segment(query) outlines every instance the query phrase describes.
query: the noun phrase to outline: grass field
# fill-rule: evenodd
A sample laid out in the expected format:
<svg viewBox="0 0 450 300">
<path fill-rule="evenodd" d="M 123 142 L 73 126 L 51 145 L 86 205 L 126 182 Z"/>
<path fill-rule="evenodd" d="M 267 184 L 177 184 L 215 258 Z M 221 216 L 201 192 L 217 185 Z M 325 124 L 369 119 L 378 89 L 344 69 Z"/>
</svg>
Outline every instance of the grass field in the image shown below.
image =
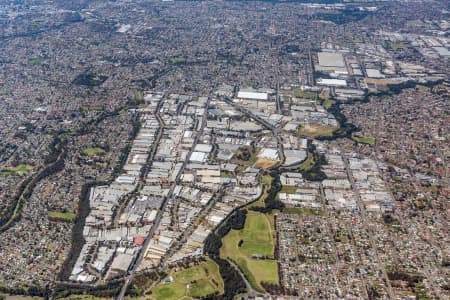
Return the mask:
<svg viewBox="0 0 450 300">
<path fill-rule="evenodd" d="M 311 169 L 314 166 L 315 162 L 314 155 L 308 152 L 308 154 L 307 159 L 298 166 L 298 170 L 299 169 L 303 171 L 307 171 Z"/>
<path fill-rule="evenodd" d="M 325 99 L 322 104 L 322 106 L 326 109 L 330 108 L 335 102 L 334 100 L 326 99 Z"/>
<path fill-rule="evenodd" d="M 298 134 L 302 136 L 313 138 L 319 137 L 323 137 L 332 136 L 334 131 L 338 128 L 330 126 L 325 126 L 314 124 L 313 125 L 309 124 L 310 125 L 305 125 L 300 127 L 298 130 Z"/>
<path fill-rule="evenodd" d="M 283 213 L 287 213 L 305 215 L 317 215 L 321 216 L 325 214 L 324 213 L 322 210 L 318 210 L 306 208 L 290 207 L 292 208 L 285 208 L 283 209 Z"/>
<path fill-rule="evenodd" d="M 15 167 L 11 167 L 0 170 L 0 175 L 4 176 L 21 175 L 27 173 L 32 170 L 32 166 L 22 164 Z"/>
<path fill-rule="evenodd" d="M 266 158 L 258 157 L 255 162 L 254 167 L 260 167 L 264 169 L 268 169 L 274 166 L 279 162 L 277 161 L 271 160 Z"/>
<path fill-rule="evenodd" d="M 44 60 L 41 58 L 34 58 L 36 59 L 32 59 L 29 61 L 31 65 L 33 65 L 40 66 L 44 64 Z"/>
<path fill-rule="evenodd" d="M 144 95 L 143 91 L 139 90 L 136 90 L 134 93 L 135 100 L 140 101 L 144 101 Z"/>
<path fill-rule="evenodd" d="M 282 186 L 280 193 L 293 194 L 295 194 L 298 188 L 299 187 L 293 186 Z"/>
<path fill-rule="evenodd" d="M 80 107 L 79 110 L 84 113 L 91 111 L 101 111 L 102 109 L 102 107 L 98 106 L 90 106 L 84 105 Z"/>
<path fill-rule="evenodd" d="M 271 215 L 267 215 L 253 211 L 249 211 L 246 220 L 243 230 L 232 230 L 222 239 L 223 245 L 220 251 L 221 258 L 229 258 L 236 263 L 245 275 L 252 286 L 259 291 L 264 291 L 261 285 L 262 281 L 278 284 L 278 271 L 276 262 L 274 259 L 275 234 L 272 223 L 269 219 L 274 217 Z M 255 256 L 271 258 L 269 259 L 260 259 L 250 258 Z"/>
<path fill-rule="evenodd" d="M 417 84 L 419 85 L 416 85 L 416 89 L 417 89 L 423 92 L 428 92 L 432 89 L 426 86 L 422 85 Z"/>
<path fill-rule="evenodd" d="M 307 92 L 303 91 L 300 89 L 295 89 L 293 92 L 294 96 L 298 98 L 310 99 L 315 100 L 317 96 L 315 92 Z"/>
<path fill-rule="evenodd" d="M 95 147 L 91 148 L 86 148 L 83 150 L 83 154 L 90 156 L 97 156 L 102 155 L 106 153 L 105 150 L 99 147 Z"/>
<path fill-rule="evenodd" d="M 269 188 L 271 184 L 273 180 L 273 178 L 271 176 L 267 175 L 263 176 L 262 175 L 261 182 L 262 184 L 266 186 L 269 186 Z"/>
<path fill-rule="evenodd" d="M 195 266 L 175 272 L 170 274 L 173 278 L 173 282 L 166 284 L 163 283 L 156 286 L 151 290 L 151 298 L 159 300 L 169 300 L 199 298 L 218 292 L 219 294 L 223 294 L 224 286 L 223 281 L 220 275 L 218 266 L 214 261 L 209 260 Z"/>
<path fill-rule="evenodd" d="M 248 205 L 248 207 L 264 207 L 265 205 L 265 200 L 268 195 L 268 191 L 270 190 L 273 179 L 271 176 L 267 175 L 263 176 L 262 176 L 261 180 L 261 184 L 263 185 L 263 191 L 261 195 L 258 200 Z"/>
<path fill-rule="evenodd" d="M 186 61 L 186 59 L 182 57 L 174 57 L 172 58 L 171 59 L 170 57 L 169 62 L 173 64 L 182 63 Z"/>
<path fill-rule="evenodd" d="M 352 139 L 357 142 L 360 143 L 364 144 L 373 145 L 375 144 L 375 138 L 369 137 L 353 137 Z"/>
<path fill-rule="evenodd" d="M 57 221 L 70 222 L 74 222 L 76 218 L 76 213 L 66 212 L 67 213 L 54 211 L 53 212 L 49 212 L 48 215 L 49 220 Z"/>
<path fill-rule="evenodd" d="M 245 168 L 247 166 L 252 166 L 256 161 L 256 155 L 259 150 L 254 148 L 250 146 L 244 146 L 236 150 L 232 159 L 232 163 L 235 163 L 241 165 L 241 167 Z"/>
<path fill-rule="evenodd" d="M 391 50 L 396 51 L 400 49 L 404 50 L 407 46 L 405 43 L 401 42 L 392 42 L 389 46 Z"/>
</svg>

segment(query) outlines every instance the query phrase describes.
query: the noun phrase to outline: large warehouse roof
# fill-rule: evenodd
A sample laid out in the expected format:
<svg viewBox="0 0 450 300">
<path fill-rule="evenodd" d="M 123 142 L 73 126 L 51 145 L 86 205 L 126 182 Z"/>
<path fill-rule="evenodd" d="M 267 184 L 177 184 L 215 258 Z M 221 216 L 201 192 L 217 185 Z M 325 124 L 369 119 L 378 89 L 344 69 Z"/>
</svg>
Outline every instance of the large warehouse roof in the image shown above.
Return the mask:
<svg viewBox="0 0 450 300">
<path fill-rule="evenodd" d="M 268 95 L 267 93 L 255 92 L 248 92 L 240 91 L 238 94 L 238 98 L 248 99 L 261 100 L 268 100 Z"/>
<path fill-rule="evenodd" d="M 320 66 L 327 67 L 345 67 L 345 63 L 342 54 L 338 53 L 330 52 L 319 52 L 318 54 L 319 64 Z"/>
<path fill-rule="evenodd" d="M 317 84 L 320 85 L 333 86 L 337 86 L 342 87 L 347 85 L 346 81 L 345 80 L 337 79 L 326 79 L 320 78 L 317 80 Z"/>
</svg>

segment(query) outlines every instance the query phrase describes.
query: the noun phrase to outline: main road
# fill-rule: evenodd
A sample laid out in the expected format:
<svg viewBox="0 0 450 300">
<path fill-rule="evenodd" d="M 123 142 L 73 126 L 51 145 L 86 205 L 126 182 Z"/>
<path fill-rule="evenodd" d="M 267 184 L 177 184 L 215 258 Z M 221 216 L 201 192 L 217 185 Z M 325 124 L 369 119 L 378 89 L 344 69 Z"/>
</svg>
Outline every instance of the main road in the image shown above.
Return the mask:
<svg viewBox="0 0 450 300">
<path fill-rule="evenodd" d="M 271 131 L 274 136 L 277 140 L 278 151 L 280 156 L 280 166 L 285 161 L 283 144 L 281 139 L 278 133 L 278 129 L 267 121 L 248 110 L 242 107 L 229 98 L 224 96 L 223 100 L 235 108 L 240 112 L 248 117 L 253 119 Z"/>
<path fill-rule="evenodd" d="M 389 296 L 390 299 L 395 299 L 394 294 L 387 273 L 386 268 L 384 264 L 379 257 L 374 237 L 366 219 L 366 210 L 362 200 L 361 199 L 359 188 L 356 185 L 351 169 L 350 169 L 348 157 L 344 153 L 344 149 L 341 147 L 340 149 L 349 181 L 350 181 L 352 188 L 357 200 L 357 204 L 361 213 L 362 225 L 369 236 L 369 240 L 372 248 L 375 253 L 376 259 L 378 263 L 378 266 L 382 272 L 384 279 L 386 283 Z"/>
</svg>

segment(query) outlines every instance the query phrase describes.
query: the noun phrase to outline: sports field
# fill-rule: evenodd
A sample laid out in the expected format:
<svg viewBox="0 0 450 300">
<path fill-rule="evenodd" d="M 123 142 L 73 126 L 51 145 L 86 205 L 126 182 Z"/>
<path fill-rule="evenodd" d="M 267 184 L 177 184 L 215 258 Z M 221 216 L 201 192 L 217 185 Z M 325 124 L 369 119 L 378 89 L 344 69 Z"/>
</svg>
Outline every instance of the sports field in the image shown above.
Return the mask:
<svg viewBox="0 0 450 300">
<path fill-rule="evenodd" d="M 94 147 L 92 148 L 86 148 L 83 150 L 83 154 L 90 156 L 97 156 L 105 154 L 105 150 L 99 147 Z"/>
<path fill-rule="evenodd" d="M 219 254 L 223 258 L 229 258 L 236 263 L 245 275 L 252 286 L 259 291 L 264 291 L 261 285 L 262 281 L 278 284 L 278 271 L 276 262 L 274 258 L 275 233 L 272 226 L 273 222 L 268 218 L 273 218 L 273 215 L 268 215 L 253 211 L 248 211 L 244 228 L 240 230 L 232 230 L 222 239 L 223 245 Z"/>
<path fill-rule="evenodd" d="M 159 300 L 170 300 L 199 298 L 218 292 L 218 294 L 222 294 L 224 289 L 224 284 L 219 272 L 219 267 L 214 261 L 209 260 L 195 266 L 172 273 L 173 282 L 169 283 L 162 283 L 154 287 L 151 291 L 151 298 Z"/>
</svg>

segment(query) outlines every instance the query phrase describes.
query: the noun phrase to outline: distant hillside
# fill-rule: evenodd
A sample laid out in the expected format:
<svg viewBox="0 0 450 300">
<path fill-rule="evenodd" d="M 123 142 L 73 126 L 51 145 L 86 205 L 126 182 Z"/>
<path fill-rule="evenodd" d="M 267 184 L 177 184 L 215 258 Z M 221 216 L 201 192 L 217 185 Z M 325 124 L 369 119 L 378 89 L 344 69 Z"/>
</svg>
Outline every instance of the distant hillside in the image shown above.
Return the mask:
<svg viewBox="0 0 450 300">
<path fill-rule="evenodd" d="M 331 4 L 344 3 L 344 1 L 342 0 L 229 0 L 227 1 L 244 2 L 256 1 L 271 2 L 287 2 L 306 3 L 327 4 Z"/>
</svg>

